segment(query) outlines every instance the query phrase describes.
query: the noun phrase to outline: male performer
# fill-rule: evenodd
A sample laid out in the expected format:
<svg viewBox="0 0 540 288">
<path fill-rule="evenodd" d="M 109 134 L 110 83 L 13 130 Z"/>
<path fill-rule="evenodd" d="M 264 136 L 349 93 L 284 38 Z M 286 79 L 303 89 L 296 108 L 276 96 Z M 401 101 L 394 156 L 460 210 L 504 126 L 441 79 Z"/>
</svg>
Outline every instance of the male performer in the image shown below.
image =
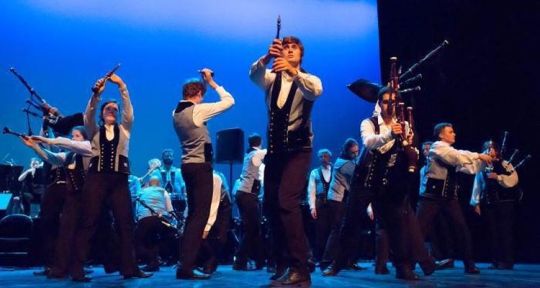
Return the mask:
<svg viewBox="0 0 540 288">
<path fill-rule="evenodd" d="M 350 185 L 358 159 L 359 149 L 358 142 L 352 138 L 347 138 L 343 145 L 339 156 L 334 165 L 331 179 L 329 186 L 327 205 L 328 221 L 328 225 L 331 230 L 327 238 L 327 242 L 324 248 L 324 253 L 321 262 L 321 270 L 325 270 L 329 264 L 333 261 L 341 248 L 339 240 L 341 224 L 342 224 L 345 207 L 345 199 L 350 190 Z M 355 257 L 358 251 L 358 244 L 347 251 L 348 256 L 348 268 L 355 270 L 363 269 L 355 263 Z M 322 216 L 318 212 L 317 217 Z"/>
<path fill-rule="evenodd" d="M 261 182 L 259 176 L 259 169 L 262 164 L 267 151 L 266 149 L 262 149 L 262 137 L 257 134 L 253 134 L 248 137 L 249 148 L 244 157 L 242 172 L 239 179 L 239 185 L 235 196 L 242 221 L 242 225 L 243 231 L 239 246 L 234 259 L 233 270 L 248 270 L 248 262 L 249 258 L 255 260 L 256 264 L 256 269 L 261 269 L 264 265 L 264 252 L 262 244 L 261 219 L 261 212 L 259 200 L 259 195 L 261 188 Z"/>
<path fill-rule="evenodd" d="M 161 177 L 155 175 L 150 177 L 149 182 L 149 186 L 141 190 L 136 199 L 136 212 L 137 226 L 135 231 L 137 250 L 137 254 L 147 265 L 141 269 L 144 271 L 159 271 L 160 262 L 159 261 L 159 240 L 164 239 L 171 234 L 169 228 L 176 229 L 174 221 L 170 221 L 174 217 L 170 217 L 170 213 L 172 213 L 173 209 L 168 191 L 161 187 L 160 181 Z"/>
<path fill-rule="evenodd" d="M 309 171 L 311 157 L 313 133 L 311 127 L 311 112 L 314 102 L 322 94 L 322 84 L 319 78 L 304 71 L 301 67 L 304 51 L 304 47 L 300 40 L 292 35 L 282 39 L 274 39 L 267 53 L 252 64 L 250 72 L 250 79 L 265 91 L 269 118 L 268 129 L 268 152 L 264 177 L 265 181 L 265 203 L 268 207 L 274 243 L 273 252 L 276 263 L 276 273 L 271 279 L 276 280 L 283 285 L 293 285 L 304 282 L 311 283 L 308 267 L 308 260 L 309 250 L 304 232 L 300 202 L 300 198 L 304 195 L 305 184 Z M 265 68 L 274 59 L 271 70 Z"/>
<path fill-rule="evenodd" d="M 231 200 L 229 192 L 229 186 L 223 173 L 215 170 L 213 172 L 213 184 L 212 201 L 208 220 L 203 233 L 203 240 L 199 255 L 200 263 L 203 273 L 208 274 L 212 274 L 217 270 L 218 262 L 218 257 L 227 241 L 232 217 L 232 211 Z"/>
<path fill-rule="evenodd" d="M 101 95 L 104 90 L 107 79 L 103 78 L 98 80 L 94 87 L 95 92 L 89 101 L 84 117 L 85 128 L 91 141 L 93 156 L 90 162 L 87 178 L 83 189 L 82 200 L 81 223 L 76 238 L 77 255 L 72 266 L 72 280 L 79 282 L 87 282 L 92 279 L 83 275 L 83 267 L 89 248 L 90 240 L 94 234 L 104 206 L 107 202 L 113 213 L 120 238 L 121 261 L 120 272 L 125 279 L 134 278 L 145 278 L 151 276 L 142 272 L 138 267 L 135 258 L 133 238 L 133 215 L 128 182 L 128 177 L 130 173 L 128 157 L 129 143 L 133 121 L 133 109 L 126 85 L 118 75 L 112 74 L 108 80 L 118 86 L 122 101 L 122 118 L 119 117 L 119 106 L 114 100 L 106 101 L 101 105 L 99 126 L 96 122 L 96 114 L 97 106 L 101 99 Z"/>
<path fill-rule="evenodd" d="M 418 152 L 402 142 L 402 137 L 411 143 L 413 135 L 405 122 L 405 131 L 401 123 L 397 123 L 395 110 L 396 94 L 392 89 L 387 87 L 379 90 L 378 103 L 382 112 L 376 116 L 365 119 L 361 124 L 361 134 L 364 147 L 351 184 L 351 190 L 347 202 L 347 208 L 340 235 L 342 247 L 334 262 L 322 274 L 326 276 L 334 276 L 343 268 L 348 251 L 346 247 L 353 247 L 358 240 L 360 230 L 358 218 L 365 213 L 368 203 L 372 203 L 375 217 L 388 233 L 391 247 L 394 253 L 393 263 L 396 268 L 396 277 L 401 279 L 414 280 L 419 278 L 411 269 L 418 260 L 426 276 L 432 274 L 435 268 L 435 263 L 427 254 L 420 237 L 420 231 L 409 201 L 409 184 L 414 174 L 409 172 L 409 163 L 417 160 Z"/>
<path fill-rule="evenodd" d="M 428 157 L 429 161 L 426 174 L 427 178 L 425 192 L 420 198 L 418 206 L 417 215 L 423 237 L 425 238 L 428 231 L 430 230 L 432 221 L 442 208 L 456 230 L 461 232 L 456 235 L 458 238 L 458 244 L 463 254 L 465 273 L 472 274 L 478 274 L 480 271 L 475 265 L 473 258 L 471 238 L 469 231 L 458 200 L 458 185 L 456 179 L 456 175 L 458 171 L 470 174 L 475 173 L 481 169 L 484 163 L 491 163 L 491 156 L 463 150 L 458 150 L 451 146 L 455 143 L 456 134 L 451 123 L 440 123 L 434 126 L 434 132 L 433 136 L 439 140 L 432 144 Z"/>
<path fill-rule="evenodd" d="M 159 176 L 161 179 L 161 186 L 167 190 L 170 196 L 173 207 L 177 215 L 183 215 L 186 206 L 185 187 L 185 183 L 183 179 L 181 174 L 181 170 L 173 165 L 174 153 L 172 149 L 164 149 L 162 152 L 162 161 L 163 165 L 154 171 L 151 175 L 154 176 Z"/>
<path fill-rule="evenodd" d="M 36 157 L 32 157 L 30 161 L 30 168 L 26 170 L 18 176 L 18 181 L 23 183 L 23 191 L 21 194 L 21 199 L 23 206 L 24 214 L 31 216 L 36 216 L 38 211 L 36 209 L 35 215 L 32 215 L 32 206 L 39 205 L 43 193 L 44 193 L 46 181 L 46 177 L 42 161 Z M 31 203 L 39 203 L 33 205 Z"/>
<path fill-rule="evenodd" d="M 454 248 L 455 238 L 450 230 L 448 217 L 440 213 L 434 220 L 435 221 L 431 231 L 428 231 L 428 236 L 431 241 L 431 255 L 436 259 L 441 261 L 438 264 L 438 269 L 450 268 L 454 268 L 454 261 L 455 253 Z M 429 153 L 433 141 L 424 141 L 421 147 L 423 156 L 426 164 L 420 169 L 419 195 L 420 197 L 425 194 L 427 179 L 427 169 L 429 162 Z"/>
<path fill-rule="evenodd" d="M 485 216 L 489 231 L 489 239 L 492 259 L 492 264 L 488 269 L 513 269 L 514 259 L 514 253 L 513 240 L 514 232 L 513 228 L 515 216 L 515 206 L 520 194 L 519 188 L 517 187 L 519 180 L 518 175 L 510 162 L 501 159 L 500 151 L 496 144 L 492 141 L 486 141 L 483 146 L 483 152 L 493 158 L 492 164 L 476 174 L 470 202 L 478 215 Z"/>
<path fill-rule="evenodd" d="M 182 147 L 182 175 L 186 184 L 188 210 L 183 239 L 180 246 L 180 264 L 177 269 L 176 274 L 177 279 L 208 279 L 211 275 L 194 271 L 194 266 L 200 247 L 203 233 L 209 214 L 212 197 L 212 145 L 206 122 L 230 108 L 235 103 L 232 95 L 214 81 L 211 70 L 206 68 L 200 71 L 204 80 L 190 80 L 183 85 L 183 99 L 178 104 L 173 113 L 173 124 Z M 206 84 L 210 85 L 219 95 L 220 101 L 212 103 L 202 103 L 206 90 Z"/>
</svg>

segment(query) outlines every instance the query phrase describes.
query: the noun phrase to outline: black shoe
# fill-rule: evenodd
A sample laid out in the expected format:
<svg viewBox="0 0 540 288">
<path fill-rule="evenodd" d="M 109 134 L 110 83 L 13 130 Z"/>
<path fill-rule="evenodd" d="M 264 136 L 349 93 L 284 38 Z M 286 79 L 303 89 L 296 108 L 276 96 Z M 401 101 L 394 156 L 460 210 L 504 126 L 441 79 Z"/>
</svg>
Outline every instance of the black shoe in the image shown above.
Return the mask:
<svg viewBox="0 0 540 288">
<path fill-rule="evenodd" d="M 433 274 L 437 267 L 436 263 L 432 260 L 430 258 L 430 260 L 420 263 L 420 266 L 425 276 L 429 276 L 429 275 Z"/>
<path fill-rule="evenodd" d="M 436 270 L 450 269 L 455 267 L 454 264 L 454 259 L 450 258 L 446 259 L 444 259 L 440 261 L 436 261 Z"/>
<path fill-rule="evenodd" d="M 288 272 L 286 267 L 283 267 L 279 266 L 281 267 L 276 267 L 275 272 L 270 278 L 270 280 L 275 281 L 281 278 L 282 277 Z"/>
<path fill-rule="evenodd" d="M 67 277 L 67 273 L 63 272 L 60 271 L 53 268 L 47 273 L 46 277 L 49 279 L 63 279 Z"/>
<path fill-rule="evenodd" d="M 126 279 L 139 278 L 148 278 L 152 276 L 154 274 L 152 273 L 146 273 L 140 270 L 137 270 L 135 273 L 131 274 L 129 274 L 123 275 L 123 279 L 128 280 Z"/>
<path fill-rule="evenodd" d="M 338 269 L 336 263 L 334 262 L 328 266 L 322 273 L 322 276 L 330 277 L 331 276 L 335 276 L 339 273 L 340 269 Z"/>
<path fill-rule="evenodd" d="M 104 267 L 103 267 L 106 274 L 113 274 L 111 273 L 119 272 L 119 268 L 115 265 L 104 265 Z"/>
<path fill-rule="evenodd" d="M 234 270 L 243 271 L 248 271 L 247 263 L 242 263 L 235 261 L 232 266 L 233 271 Z"/>
<path fill-rule="evenodd" d="M 313 259 L 308 259 L 307 264 L 308 269 L 310 273 L 314 272 L 316 267 L 316 264 Z"/>
<path fill-rule="evenodd" d="M 409 281 L 415 281 L 420 279 L 418 275 L 411 270 L 405 269 L 399 269 L 401 270 L 396 270 L 396 277 L 397 279 L 401 279 Z"/>
<path fill-rule="evenodd" d="M 87 276 L 73 276 L 72 279 L 73 282 L 82 282 L 84 283 L 91 282 L 92 278 Z"/>
<path fill-rule="evenodd" d="M 204 266 L 202 270 L 203 273 L 206 274 L 210 275 L 214 273 L 217 269 L 217 265 L 209 264 L 208 264 Z"/>
<path fill-rule="evenodd" d="M 463 271 L 467 274 L 479 274 L 480 272 L 480 270 L 476 267 L 474 263 L 466 265 L 465 266 L 465 270 Z"/>
<path fill-rule="evenodd" d="M 502 270 L 513 270 L 513 264 L 508 263 L 498 262 L 497 264 L 497 268 L 495 269 Z"/>
<path fill-rule="evenodd" d="M 35 276 L 47 276 L 49 274 L 50 270 L 50 268 L 45 267 L 43 270 L 39 271 L 34 271 L 33 274 Z"/>
<path fill-rule="evenodd" d="M 210 279 L 210 277 L 211 275 L 200 272 L 196 270 L 193 270 L 189 272 L 185 272 L 177 269 L 176 272 L 176 279 L 195 280 L 205 280 Z"/>
<path fill-rule="evenodd" d="M 148 264 L 141 268 L 142 271 L 147 272 L 156 272 L 160 270 L 159 264 L 155 264 L 155 263 L 153 264 Z"/>
<path fill-rule="evenodd" d="M 288 272 L 278 279 L 274 281 L 271 285 L 288 286 L 297 285 L 301 285 L 299 286 L 305 285 L 309 286 L 311 283 L 311 278 L 309 273 L 303 273 L 295 271 L 289 268 Z"/>
<path fill-rule="evenodd" d="M 365 270 L 367 269 L 362 267 L 356 263 L 352 263 L 348 265 L 345 269 L 349 270 L 358 271 Z"/>
<path fill-rule="evenodd" d="M 386 264 L 382 265 L 377 265 L 375 268 L 375 274 L 382 275 L 386 275 L 390 273 L 389 269 L 387 268 Z"/>
</svg>

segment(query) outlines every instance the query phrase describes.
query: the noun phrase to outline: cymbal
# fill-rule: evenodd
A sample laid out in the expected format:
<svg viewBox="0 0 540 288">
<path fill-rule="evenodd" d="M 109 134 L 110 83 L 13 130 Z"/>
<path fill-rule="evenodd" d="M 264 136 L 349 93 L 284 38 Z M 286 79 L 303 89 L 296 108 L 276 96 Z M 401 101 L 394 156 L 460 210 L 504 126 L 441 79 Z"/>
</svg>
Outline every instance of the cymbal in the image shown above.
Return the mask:
<svg viewBox="0 0 540 288">
<path fill-rule="evenodd" d="M 359 79 L 352 83 L 347 86 L 351 92 L 363 99 L 371 103 L 376 103 L 377 101 L 379 90 L 384 87 L 379 84 L 371 82 L 367 80 L 363 79 Z"/>
</svg>

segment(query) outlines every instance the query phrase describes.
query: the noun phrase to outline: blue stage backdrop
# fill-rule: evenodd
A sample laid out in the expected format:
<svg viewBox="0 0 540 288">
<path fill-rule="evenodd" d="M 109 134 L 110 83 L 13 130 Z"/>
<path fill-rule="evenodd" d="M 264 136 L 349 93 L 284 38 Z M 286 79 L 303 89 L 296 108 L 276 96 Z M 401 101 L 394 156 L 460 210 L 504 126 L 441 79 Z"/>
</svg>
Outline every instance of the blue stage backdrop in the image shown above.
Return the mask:
<svg viewBox="0 0 540 288">
<path fill-rule="evenodd" d="M 198 76 L 197 70 L 207 66 L 215 71 L 215 80 L 234 96 L 236 104 L 230 111 L 210 121 L 209 125 L 214 141 L 216 131 L 234 127 L 241 127 L 247 135 L 256 132 L 265 135 L 267 117 L 262 93 L 248 78 L 249 66 L 259 57 L 265 53 L 276 32 L 276 17 L 282 15 L 282 35 L 295 35 L 301 38 L 305 46 L 304 68 L 322 79 L 324 90 L 322 97 L 315 103 L 313 115 L 315 137 L 314 150 L 327 147 L 337 155 L 341 145 L 348 136 L 358 138 L 360 121 L 371 114 L 373 106 L 361 100 L 348 91 L 346 85 L 359 78 L 366 78 L 378 82 L 380 77 L 377 9 L 375 0 L 356 1 L 288 0 L 258 1 L 243 0 L 225 1 L 216 0 L 196 1 L 155 0 L 149 1 L 107 0 L 35 1 L 4 1 L 0 14 L 0 34 L 2 38 L 0 49 L 0 125 L 27 132 L 25 115 L 21 112 L 29 93 L 9 71 L 9 67 L 15 67 L 43 98 L 66 114 L 83 111 L 91 94 L 90 86 L 117 63 L 123 64 L 118 73 L 127 83 L 134 107 L 135 120 L 130 149 L 130 156 L 134 175 L 144 175 L 148 159 L 159 156 L 163 148 L 173 148 L 176 155 L 175 163 L 179 165 L 180 149 L 179 142 L 172 126 L 171 114 L 181 96 L 181 86 L 185 79 Z M 27 166 L 32 153 L 15 136 L 1 136 L 0 161 L 14 160 L 18 165 Z M 109 85 L 103 98 L 119 98 L 118 91 Z M 213 90 L 208 92 L 205 101 L 214 101 L 219 98 Z M 34 118 L 31 123 L 35 134 L 39 131 L 40 119 Z M 218 169 L 228 174 L 227 165 L 216 165 Z M 233 174 L 237 178 L 240 168 L 237 164 Z"/>
</svg>

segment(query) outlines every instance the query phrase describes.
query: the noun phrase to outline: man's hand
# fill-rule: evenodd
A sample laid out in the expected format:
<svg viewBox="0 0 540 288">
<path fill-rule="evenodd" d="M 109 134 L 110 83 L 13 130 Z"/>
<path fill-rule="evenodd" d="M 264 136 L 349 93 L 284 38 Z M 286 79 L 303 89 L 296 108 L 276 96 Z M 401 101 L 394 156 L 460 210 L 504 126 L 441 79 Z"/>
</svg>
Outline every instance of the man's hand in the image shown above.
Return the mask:
<svg viewBox="0 0 540 288">
<path fill-rule="evenodd" d="M 487 176 L 489 179 L 498 180 L 498 174 L 492 172 L 487 175 Z"/>
<path fill-rule="evenodd" d="M 312 218 L 316 220 L 317 218 L 317 213 L 316 208 L 312 208 L 310 209 Z"/>
<path fill-rule="evenodd" d="M 210 69 L 208 68 L 204 68 L 200 70 L 200 72 L 202 76 L 204 81 L 210 85 L 213 89 L 216 89 L 218 86 L 216 82 L 214 81 L 213 76 L 212 76 L 214 72 Z"/>
<path fill-rule="evenodd" d="M 480 217 L 481 213 L 480 205 L 476 205 L 474 208 L 474 212 L 478 215 L 479 215 Z"/>
<path fill-rule="evenodd" d="M 267 54 L 265 56 L 265 63 L 267 63 L 273 58 L 281 57 L 283 48 L 282 43 L 280 39 L 274 39 L 272 43 L 269 47 Z"/>
<path fill-rule="evenodd" d="M 202 239 L 207 239 L 208 235 L 209 235 L 209 231 L 203 231 Z"/>
<path fill-rule="evenodd" d="M 493 159 L 492 158 L 492 157 L 486 154 L 479 154 L 479 159 L 485 163 L 487 164 L 491 164 Z"/>
<path fill-rule="evenodd" d="M 288 74 L 292 76 L 296 76 L 298 74 L 298 70 L 289 63 L 286 59 L 282 57 L 277 57 L 279 58 L 275 58 L 275 59 L 272 66 L 272 71 L 275 72 L 280 72 L 284 71 L 288 73 Z"/>
<path fill-rule="evenodd" d="M 397 123 L 393 123 L 392 125 L 391 123 L 391 132 L 393 136 L 395 136 L 403 134 L 402 128 L 401 124 Z"/>
</svg>

